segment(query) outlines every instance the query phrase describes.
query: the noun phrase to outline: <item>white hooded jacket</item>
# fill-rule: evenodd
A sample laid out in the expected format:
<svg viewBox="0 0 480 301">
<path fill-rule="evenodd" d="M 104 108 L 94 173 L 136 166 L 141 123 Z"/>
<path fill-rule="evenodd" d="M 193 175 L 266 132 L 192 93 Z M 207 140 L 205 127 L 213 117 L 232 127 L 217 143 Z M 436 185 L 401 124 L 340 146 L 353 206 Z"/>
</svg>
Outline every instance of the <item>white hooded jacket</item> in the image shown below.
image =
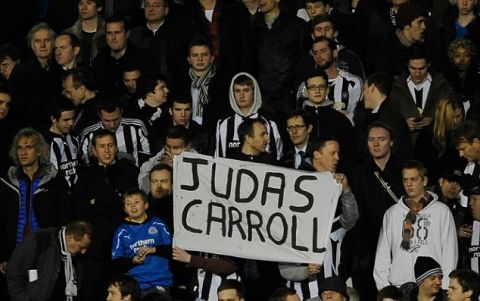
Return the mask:
<svg viewBox="0 0 480 301">
<path fill-rule="evenodd" d="M 216 131 L 216 144 L 215 157 L 229 157 L 232 150 L 240 148 L 240 140 L 238 136 L 238 128 L 245 118 L 261 118 L 266 122 L 267 128 L 271 141 L 266 150 L 273 155 L 278 160 L 283 156 L 283 144 L 277 126 L 275 122 L 260 115 L 258 112 L 262 105 L 262 98 L 259 86 L 255 78 L 250 74 L 242 72 L 235 75 L 232 79 L 229 91 L 229 99 L 232 110 L 236 113 L 218 121 Z M 254 95 L 253 103 L 248 113 L 246 114 L 242 113 L 235 100 L 233 88 L 236 78 L 242 75 L 245 75 L 252 79 L 254 85 L 253 89 Z"/>
</svg>

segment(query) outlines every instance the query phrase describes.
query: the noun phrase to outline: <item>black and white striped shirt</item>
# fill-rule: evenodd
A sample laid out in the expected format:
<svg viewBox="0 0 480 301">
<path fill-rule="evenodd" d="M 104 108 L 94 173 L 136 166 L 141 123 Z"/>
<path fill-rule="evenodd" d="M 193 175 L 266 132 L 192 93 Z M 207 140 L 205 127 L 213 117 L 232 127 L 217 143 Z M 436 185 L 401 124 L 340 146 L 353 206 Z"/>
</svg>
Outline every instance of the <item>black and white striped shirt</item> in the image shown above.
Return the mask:
<svg viewBox="0 0 480 301">
<path fill-rule="evenodd" d="M 123 152 L 129 154 L 134 157 L 136 165 L 139 166 L 151 156 L 149 142 L 147 137 L 148 133 L 145 125 L 141 120 L 132 118 L 122 118 L 119 126 L 115 133 L 117 144 L 117 148 L 119 152 Z M 95 132 L 104 128 L 102 122 L 100 121 L 86 128 L 82 132 L 80 141 L 82 160 L 85 164 L 90 164 L 91 160 L 90 154 L 91 140 Z"/>
<path fill-rule="evenodd" d="M 46 138 L 50 143 L 50 161 L 65 178 L 69 186 L 72 187 L 76 182 L 78 177 L 79 157 L 79 144 L 78 139 L 70 134 L 60 135 L 50 132 L 46 134 Z"/>
<path fill-rule="evenodd" d="M 229 158 L 234 151 L 240 149 L 240 140 L 238 136 L 238 128 L 246 118 L 252 119 L 255 118 L 261 118 L 265 121 L 270 138 L 270 142 L 266 151 L 279 161 L 283 154 L 283 143 L 277 126 L 275 122 L 264 117 L 257 113 L 256 113 L 244 118 L 238 114 L 235 114 L 218 121 L 216 131 L 216 144 L 215 157 L 224 157 Z"/>
<path fill-rule="evenodd" d="M 330 88 L 328 99 L 331 99 L 334 103 L 334 107 L 338 110 L 344 110 L 348 111 L 347 116 L 353 124 L 353 117 L 355 109 L 358 103 L 362 99 L 363 91 L 363 83 L 362 79 L 357 76 L 340 69 L 339 73 L 337 77 L 333 79 L 329 79 L 328 83 Z"/>
<path fill-rule="evenodd" d="M 197 300 L 218 301 L 217 290 L 224 279 L 230 279 L 241 280 L 239 275 L 237 273 L 233 273 L 229 275 L 219 275 L 205 270 L 199 267 L 197 270 L 196 284 L 195 282 L 197 293 Z M 208 253 L 201 253 L 200 256 L 207 258 L 218 258 L 219 255 Z"/>
<path fill-rule="evenodd" d="M 341 226 L 340 221 L 341 215 L 337 215 L 334 219 L 330 235 L 330 239 L 327 241 L 325 257 L 320 271 L 313 280 L 307 279 L 300 281 L 288 281 L 286 286 L 295 289 L 301 300 L 307 300 L 319 296 L 319 288 L 322 281 L 326 278 L 334 276 L 339 276 L 339 271 L 341 255 L 341 248 L 342 242 L 347 230 Z"/>
</svg>

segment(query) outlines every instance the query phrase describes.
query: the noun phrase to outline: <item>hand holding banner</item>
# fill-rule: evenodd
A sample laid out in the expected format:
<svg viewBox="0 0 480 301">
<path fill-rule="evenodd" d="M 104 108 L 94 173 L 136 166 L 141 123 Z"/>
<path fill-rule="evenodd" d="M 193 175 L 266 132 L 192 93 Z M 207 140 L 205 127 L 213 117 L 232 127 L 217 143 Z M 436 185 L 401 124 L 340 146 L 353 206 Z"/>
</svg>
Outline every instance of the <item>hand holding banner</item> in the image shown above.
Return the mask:
<svg viewBox="0 0 480 301">
<path fill-rule="evenodd" d="M 185 152 L 174 159 L 174 188 L 175 244 L 183 249 L 201 251 L 238 257 L 283 262 L 312 263 L 322 263 L 326 244 L 329 237 L 337 203 L 342 188 L 329 172 L 305 172 L 268 165 L 222 158 L 216 158 Z"/>
</svg>

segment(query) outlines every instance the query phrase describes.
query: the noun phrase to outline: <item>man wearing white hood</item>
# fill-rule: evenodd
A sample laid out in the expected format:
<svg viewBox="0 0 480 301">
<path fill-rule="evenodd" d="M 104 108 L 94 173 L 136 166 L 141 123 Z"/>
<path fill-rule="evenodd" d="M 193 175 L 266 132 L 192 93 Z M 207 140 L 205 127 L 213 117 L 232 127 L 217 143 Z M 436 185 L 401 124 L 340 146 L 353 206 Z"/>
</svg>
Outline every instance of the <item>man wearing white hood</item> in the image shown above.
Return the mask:
<svg viewBox="0 0 480 301">
<path fill-rule="evenodd" d="M 238 136 L 238 127 L 246 118 L 260 118 L 264 119 L 267 126 L 268 133 L 271 138 L 267 150 L 273 157 L 279 160 L 283 153 L 283 144 L 277 126 L 275 122 L 259 114 L 258 112 L 262 105 L 262 98 L 258 84 L 255 78 L 251 75 L 247 73 L 239 73 L 232 78 L 229 93 L 229 98 L 234 114 L 218 121 L 216 131 L 216 144 L 215 157 L 225 157 L 230 158 L 233 153 L 239 150 L 240 146 L 240 140 Z"/>
</svg>

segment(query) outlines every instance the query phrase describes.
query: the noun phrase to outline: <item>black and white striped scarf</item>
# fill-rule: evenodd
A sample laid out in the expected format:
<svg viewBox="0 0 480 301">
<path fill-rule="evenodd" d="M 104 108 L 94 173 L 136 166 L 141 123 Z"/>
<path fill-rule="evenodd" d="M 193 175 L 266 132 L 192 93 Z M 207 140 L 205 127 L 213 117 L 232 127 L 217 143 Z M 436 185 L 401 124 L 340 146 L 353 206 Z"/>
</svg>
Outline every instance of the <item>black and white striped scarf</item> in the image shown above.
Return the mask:
<svg viewBox="0 0 480 301">
<path fill-rule="evenodd" d="M 197 76 L 194 72 L 192 68 L 190 68 L 189 73 L 190 77 L 192 80 L 192 84 L 191 84 L 193 88 L 199 89 L 199 104 L 197 107 L 197 111 L 195 115 L 203 117 L 203 112 L 204 106 L 208 104 L 210 100 L 208 94 L 208 90 L 211 79 L 215 76 L 216 68 L 213 63 L 209 68 L 206 73 L 201 76 Z"/>
</svg>

